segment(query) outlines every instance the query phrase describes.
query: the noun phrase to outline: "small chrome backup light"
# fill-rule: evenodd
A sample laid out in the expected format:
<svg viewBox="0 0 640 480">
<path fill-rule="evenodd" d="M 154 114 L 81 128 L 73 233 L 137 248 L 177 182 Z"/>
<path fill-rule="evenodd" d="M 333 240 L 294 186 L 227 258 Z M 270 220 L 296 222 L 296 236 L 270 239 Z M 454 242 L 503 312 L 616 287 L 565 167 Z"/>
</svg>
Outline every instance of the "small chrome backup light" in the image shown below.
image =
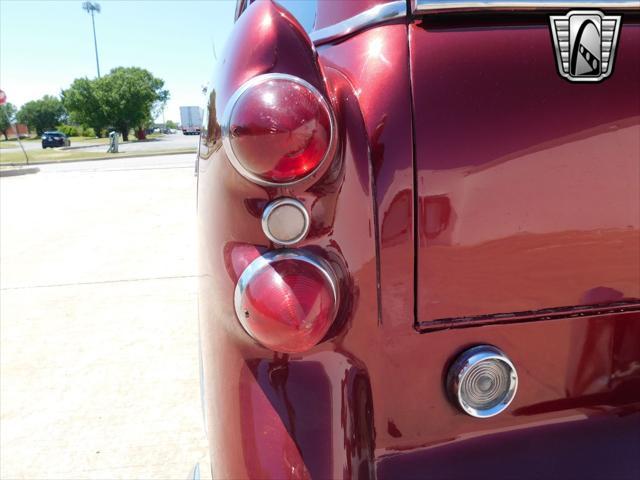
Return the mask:
<svg viewBox="0 0 640 480">
<path fill-rule="evenodd" d="M 280 198 L 269 203 L 265 208 L 262 217 L 262 227 L 265 234 L 269 239 L 275 243 L 282 245 L 292 245 L 302 240 L 308 233 L 310 221 L 308 213 L 304 206 L 300 201 L 290 198 Z"/>
<path fill-rule="evenodd" d="M 472 348 L 462 353 L 451 366 L 448 373 L 447 384 L 450 396 L 467 414 L 479 418 L 487 418 L 499 414 L 507 408 L 516 394 L 518 380 L 515 367 L 505 354 L 495 347 L 487 345 L 480 345 Z"/>
</svg>

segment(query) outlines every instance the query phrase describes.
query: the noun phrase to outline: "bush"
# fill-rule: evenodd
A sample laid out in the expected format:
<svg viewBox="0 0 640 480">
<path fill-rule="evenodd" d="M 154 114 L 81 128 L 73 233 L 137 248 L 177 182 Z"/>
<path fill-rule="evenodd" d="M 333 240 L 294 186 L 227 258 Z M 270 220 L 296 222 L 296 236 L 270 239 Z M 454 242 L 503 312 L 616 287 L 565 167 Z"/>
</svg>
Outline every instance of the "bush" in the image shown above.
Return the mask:
<svg viewBox="0 0 640 480">
<path fill-rule="evenodd" d="M 79 136 L 79 134 L 78 127 L 70 125 L 58 125 L 57 130 L 63 133 L 69 137 L 74 137 Z"/>
<path fill-rule="evenodd" d="M 88 137 L 95 138 L 96 136 L 96 134 L 93 128 L 87 127 L 89 128 L 84 128 L 82 134 L 83 136 Z"/>
</svg>

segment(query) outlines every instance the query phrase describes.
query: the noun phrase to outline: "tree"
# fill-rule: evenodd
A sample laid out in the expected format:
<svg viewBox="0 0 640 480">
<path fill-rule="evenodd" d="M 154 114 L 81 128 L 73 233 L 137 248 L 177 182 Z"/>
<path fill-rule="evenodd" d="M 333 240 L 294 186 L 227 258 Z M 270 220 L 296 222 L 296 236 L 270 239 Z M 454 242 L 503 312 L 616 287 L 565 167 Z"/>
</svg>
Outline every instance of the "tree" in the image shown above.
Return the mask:
<svg viewBox="0 0 640 480">
<path fill-rule="evenodd" d="M 45 130 L 54 128 L 66 120 L 66 112 L 61 102 L 57 97 L 46 95 L 42 99 L 31 101 L 24 104 L 17 114 L 17 118 L 20 123 L 26 124 L 31 128 L 35 128 L 38 135 L 42 135 Z"/>
<path fill-rule="evenodd" d="M 61 96 L 64 107 L 69 112 L 71 120 L 75 123 L 90 127 L 94 130 L 95 133 L 99 138 L 103 129 L 108 126 L 108 121 L 101 103 L 99 97 L 96 81 L 85 78 L 74 79 L 74 81 L 69 88 L 61 92 Z"/>
<path fill-rule="evenodd" d="M 96 95 L 109 124 L 121 132 L 124 141 L 128 141 L 128 133 L 131 128 L 143 129 L 153 121 L 153 112 L 160 104 L 167 101 L 170 93 L 164 89 L 164 81 L 155 77 L 147 70 L 136 67 L 119 67 L 114 69 L 108 74 L 99 79 L 93 80 L 96 84 Z"/>
<path fill-rule="evenodd" d="M 171 120 L 167 120 L 165 124 L 166 128 L 173 129 L 177 129 L 178 127 L 177 123 Z"/>
<path fill-rule="evenodd" d="M 17 109 L 12 103 L 7 103 L 0 106 L 0 131 L 4 136 L 6 141 L 8 139 L 7 132 L 11 126 L 14 120 Z"/>
</svg>

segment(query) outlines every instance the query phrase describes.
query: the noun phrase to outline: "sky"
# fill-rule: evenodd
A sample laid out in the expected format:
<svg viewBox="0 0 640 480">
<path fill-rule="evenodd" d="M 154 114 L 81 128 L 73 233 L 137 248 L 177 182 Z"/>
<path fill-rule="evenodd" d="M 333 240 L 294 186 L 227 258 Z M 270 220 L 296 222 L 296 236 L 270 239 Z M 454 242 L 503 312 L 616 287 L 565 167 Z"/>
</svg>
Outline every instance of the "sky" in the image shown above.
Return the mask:
<svg viewBox="0 0 640 480">
<path fill-rule="evenodd" d="M 100 71 L 102 75 L 119 66 L 135 66 L 148 69 L 153 75 L 164 80 L 171 97 L 165 110 L 165 119 L 179 122 L 179 105 L 206 105 L 201 86 L 208 85 L 215 66 L 214 51 L 221 53 L 233 25 L 236 0 L 129 0 L 125 1 L 99 0 L 102 12 L 95 15 Z M 0 0 L 0 87 L 7 95 L 7 101 L 18 106 L 48 94 L 56 96 L 76 78 L 84 77 L 95 78 L 97 74 L 91 20 L 91 16 L 82 9 L 82 0 L 48 0 L 44 1 Z"/>
</svg>

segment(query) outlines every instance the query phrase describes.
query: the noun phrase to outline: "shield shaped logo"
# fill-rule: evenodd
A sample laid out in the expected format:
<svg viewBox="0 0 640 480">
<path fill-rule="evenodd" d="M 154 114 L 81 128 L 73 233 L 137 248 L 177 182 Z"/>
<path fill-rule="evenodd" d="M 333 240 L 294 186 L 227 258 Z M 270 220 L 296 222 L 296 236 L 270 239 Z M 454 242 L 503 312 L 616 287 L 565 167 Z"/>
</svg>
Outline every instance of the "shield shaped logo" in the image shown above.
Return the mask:
<svg viewBox="0 0 640 480">
<path fill-rule="evenodd" d="M 598 82 L 608 77 L 612 73 L 621 19 L 621 16 L 606 16 L 602 12 L 593 10 L 577 10 L 568 12 L 565 16 L 550 16 L 550 24 L 554 43 L 559 74 L 570 81 L 575 82 Z"/>
</svg>

